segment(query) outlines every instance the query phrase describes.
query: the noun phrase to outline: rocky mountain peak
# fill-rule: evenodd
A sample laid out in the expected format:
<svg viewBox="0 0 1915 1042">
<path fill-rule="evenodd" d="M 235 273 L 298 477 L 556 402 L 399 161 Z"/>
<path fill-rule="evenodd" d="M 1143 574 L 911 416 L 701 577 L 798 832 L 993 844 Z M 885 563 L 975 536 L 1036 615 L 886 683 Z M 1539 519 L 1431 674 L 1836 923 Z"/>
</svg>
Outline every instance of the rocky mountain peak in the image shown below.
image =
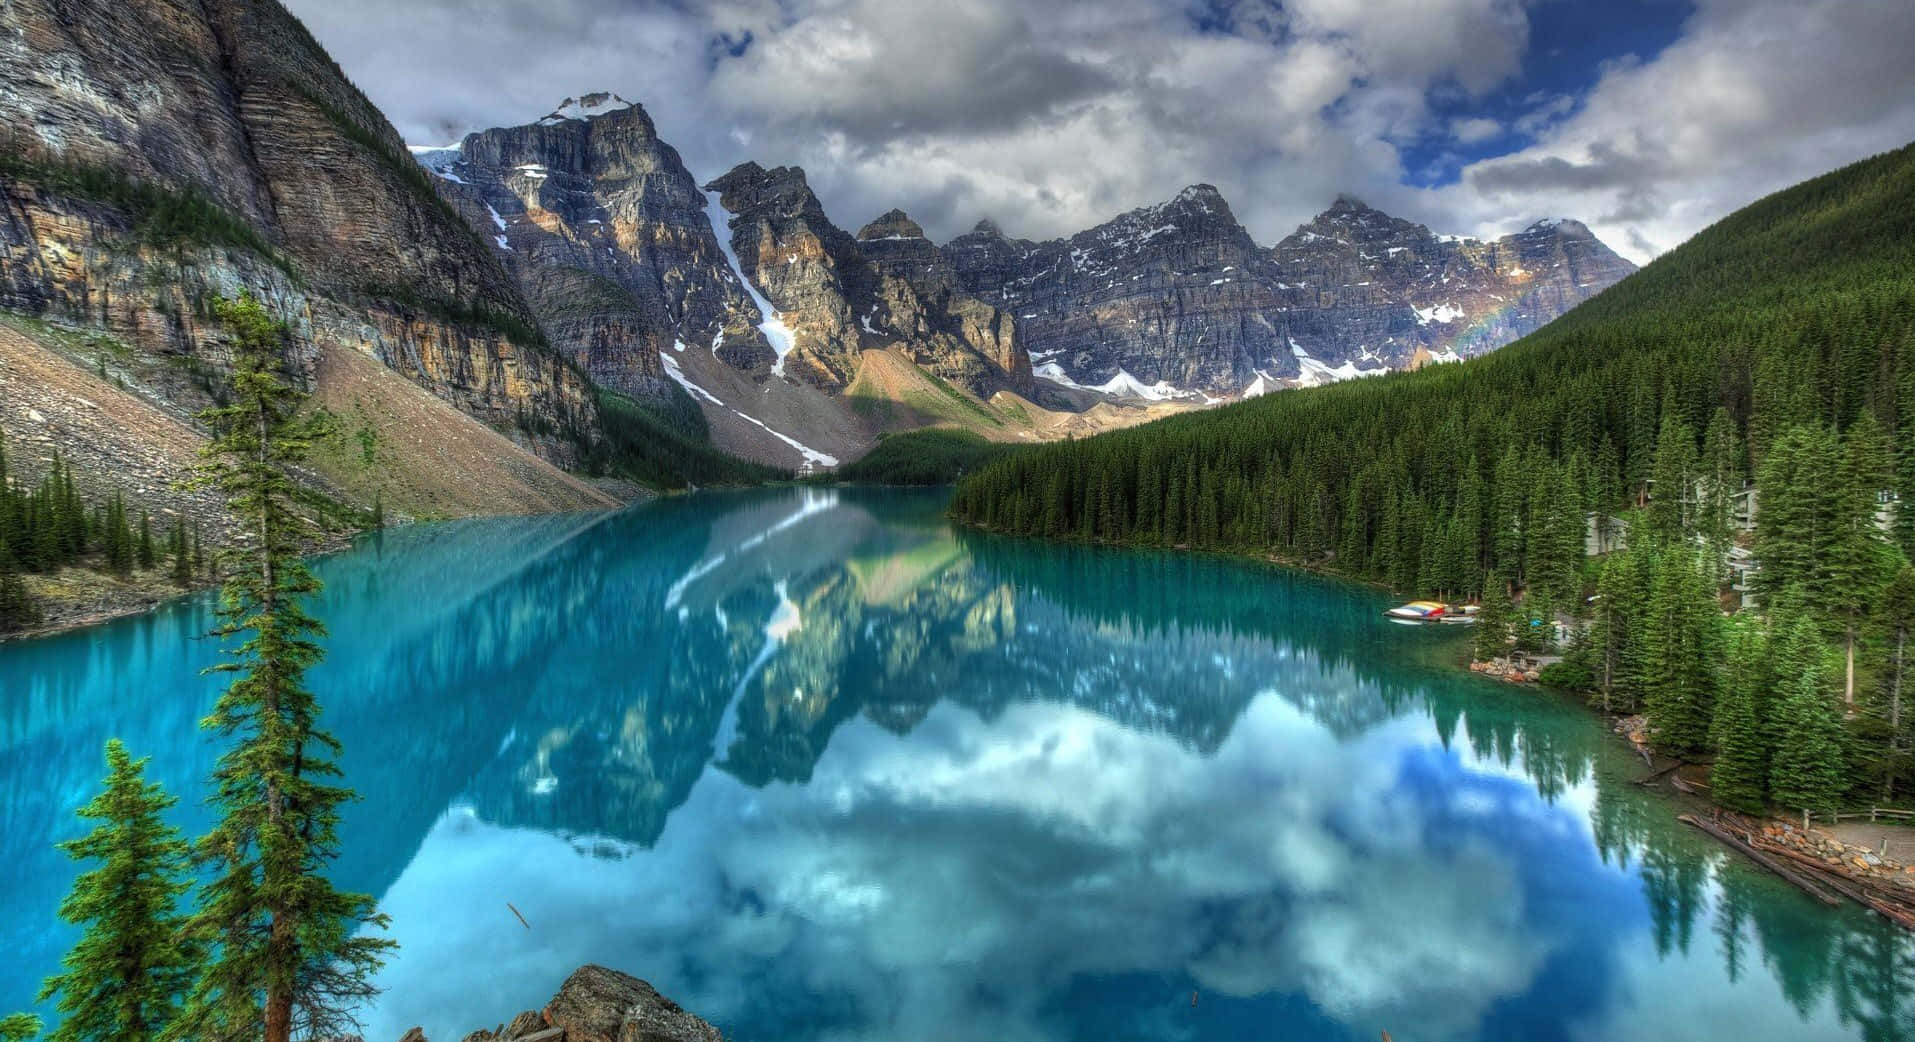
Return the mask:
<svg viewBox="0 0 1915 1042">
<path fill-rule="evenodd" d="M 1547 236 L 1558 236 L 1570 238 L 1594 238 L 1593 232 L 1582 222 L 1569 218 L 1543 218 L 1524 228 L 1520 235 L 1532 237 Z"/>
<path fill-rule="evenodd" d="M 568 97 L 554 110 L 539 121 L 541 125 L 553 125 L 569 121 L 587 121 L 603 116 L 640 107 L 612 92 L 599 91 L 587 93 L 579 97 Z"/>
<path fill-rule="evenodd" d="M 1315 231 L 1320 234 L 1340 235 L 1364 239 L 1379 239 L 1400 236 L 1425 237 L 1430 234 L 1425 226 L 1393 216 L 1370 206 L 1355 195 L 1344 193 L 1339 195 L 1331 206 L 1300 228 L 1299 232 Z"/>
<path fill-rule="evenodd" d="M 923 229 L 900 209 L 894 208 L 863 227 L 856 237 L 861 241 L 902 239 L 924 239 Z"/>
<path fill-rule="evenodd" d="M 719 192 L 721 205 L 734 215 L 774 213 L 784 217 L 813 217 L 824 220 L 822 205 L 810 188 L 803 168 L 794 166 L 766 169 L 748 160 L 703 187 L 706 192 Z"/>
<path fill-rule="evenodd" d="M 1005 237 L 1001 227 L 993 220 L 989 218 L 984 218 L 979 220 L 972 230 L 971 234 L 998 237 Z"/>
</svg>

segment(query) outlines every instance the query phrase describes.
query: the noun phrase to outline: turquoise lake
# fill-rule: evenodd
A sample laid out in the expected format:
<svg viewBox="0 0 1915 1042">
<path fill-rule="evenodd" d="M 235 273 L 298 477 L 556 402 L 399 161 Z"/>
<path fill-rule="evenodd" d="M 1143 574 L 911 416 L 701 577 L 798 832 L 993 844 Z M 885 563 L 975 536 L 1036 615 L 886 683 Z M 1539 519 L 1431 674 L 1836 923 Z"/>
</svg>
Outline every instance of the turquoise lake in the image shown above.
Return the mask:
<svg viewBox="0 0 1915 1042">
<path fill-rule="evenodd" d="M 362 801 L 349 808 L 336 878 L 377 896 L 402 947 L 380 977 L 385 993 L 363 1016 L 369 1042 L 392 1042 L 415 1023 L 442 1042 L 543 1004 L 573 967 L 595 961 L 639 975 L 740 1042 L 779 1040 L 1376 1040 L 1762 1040 L 1915 1038 L 1915 942 L 1860 910 L 1827 911 L 1673 820 L 1679 807 L 1633 784 L 1644 764 L 1579 706 L 1459 672 L 1465 632 L 1386 624 L 1379 592 L 1225 559 L 1020 543 L 951 529 L 939 493 L 799 489 L 678 498 L 612 514 L 473 521 L 390 530 L 318 563 L 329 658 L 311 677 Z M 103 742 L 118 735 L 182 801 L 175 819 L 193 833 L 208 824 L 199 800 L 215 748 L 196 728 L 213 695 L 209 600 L 191 597 L 145 617 L 0 648 L 0 1009 L 25 1009 L 74 936 L 53 915 L 76 870 L 51 844 L 78 834 L 74 812 L 99 785 Z"/>
</svg>

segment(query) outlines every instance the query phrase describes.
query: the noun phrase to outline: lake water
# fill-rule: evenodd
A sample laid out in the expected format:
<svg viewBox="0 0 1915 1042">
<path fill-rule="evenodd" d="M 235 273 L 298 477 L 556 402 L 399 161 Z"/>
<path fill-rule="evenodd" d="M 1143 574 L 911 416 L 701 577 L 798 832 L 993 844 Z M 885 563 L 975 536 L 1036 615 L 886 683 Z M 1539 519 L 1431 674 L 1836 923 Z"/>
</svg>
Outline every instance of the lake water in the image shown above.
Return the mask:
<svg viewBox="0 0 1915 1042">
<path fill-rule="evenodd" d="M 349 809 L 337 877 L 378 897 L 403 948 L 383 973 L 384 997 L 365 1015 L 368 1040 L 390 1042 L 415 1023 L 443 1042 L 541 1004 L 576 965 L 597 961 L 646 978 L 737 1040 L 1320 1039 L 1728 1039 L 1914 1037 L 1915 944 L 1859 910 L 1825 911 L 1672 820 L 1677 808 L 1632 784 L 1644 765 L 1579 707 L 1455 671 L 1466 634 L 1385 624 L 1376 592 L 1223 559 L 1024 544 L 951 530 L 935 493 L 790 490 L 688 497 L 611 515 L 475 521 L 388 531 L 319 564 L 330 657 L 312 676 L 362 802 Z M 182 801 L 177 820 L 194 832 L 208 823 L 198 800 L 214 748 L 195 727 L 211 700 L 208 600 L 196 597 L 145 617 L 0 649 L 0 1011 L 23 1008 L 73 938 L 52 916 L 76 869 L 52 849 L 98 783 L 102 742 L 117 734 Z"/>
</svg>

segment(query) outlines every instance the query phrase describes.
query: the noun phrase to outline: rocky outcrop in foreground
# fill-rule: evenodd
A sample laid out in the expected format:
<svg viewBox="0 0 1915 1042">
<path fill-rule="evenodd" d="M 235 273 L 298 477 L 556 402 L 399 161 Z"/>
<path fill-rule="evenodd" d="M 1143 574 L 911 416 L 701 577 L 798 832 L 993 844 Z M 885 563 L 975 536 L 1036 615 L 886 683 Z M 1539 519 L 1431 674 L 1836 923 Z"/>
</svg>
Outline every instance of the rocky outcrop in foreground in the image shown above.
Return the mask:
<svg viewBox="0 0 1915 1042">
<path fill-rule="evenodd" d="M 476 1031 L 466 1036 L 462 1042 L 721 1042 L 722 1036 L 713 1026 L 664 997 L 643 980 L 596 965 L 587 965 L 574 972 L 542 1011 L 524 1011 L 496 1029 Z M 399 1042 L 428 1042 L 424 1033 L 415 1026 Z"/>
</svg>

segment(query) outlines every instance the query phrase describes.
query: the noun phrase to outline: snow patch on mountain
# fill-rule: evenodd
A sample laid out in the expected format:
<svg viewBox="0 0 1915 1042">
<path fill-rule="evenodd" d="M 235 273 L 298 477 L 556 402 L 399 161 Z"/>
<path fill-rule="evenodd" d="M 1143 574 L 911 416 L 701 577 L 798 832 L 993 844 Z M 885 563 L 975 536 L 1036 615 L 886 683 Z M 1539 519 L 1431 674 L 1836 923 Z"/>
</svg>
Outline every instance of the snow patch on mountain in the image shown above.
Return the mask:
<svg viewBox="0 0 1915 1042">
<path fill-rule="evenodd" d="M 717 194 L 707 193 L 707 212 L 722 251 L 725 255 L 733 275 L 743 287 L 759 311 L 761 320 L 756 324 L 777 356 L 771 372 L 783 379 L 786 359 L 795 346 L 795 337 L 768 299 L 746 278 L 732 245 L 726 216 Z M 829 465 L 835 466 L 837 461 L 833 460 Z M 713 346 L 714 353 L 717 348 L 716 341 Z"/>
<path fill-rule="evenodd" d="M 1465 317 L 1465 312 L 1460 308 L 1448 302 L 1442 304 L 1426 307 L 1412 307 L 1419 325 L 1428 325 L 1434 323 L 1446 324 Z"/>
<path fill-rule="evenodd" d="M 634 107 L 633 103 L 612 92 L 592 92 L 576 98 L 567 97 L 559 107 L 538 122 L 543 126 L 553 126 L 569 121 L 588 121 L 594 118 Z"/>
<path fill-rule="evenodd" d="M 1073 380 L 1058 362 L 1050 361 L 1033 367 L 1033 376 L 1070 388 L 1095 392 L 1116 397 L 1132 397 L 1149 401 L 1194 400 L 1209 402 L 1215 401 L 1200 392 L 1182 389 L 1161 380 L 1153 384 L 1146 384 L 1121 368 L 1112 378 L 1099 385 L 1086 385 Z"/>
<path fill-rule="evenodd" d="M 1297 387 L 1315 387 L 1350 379 L 1381 375 L 1389 372 L 1389 368 L 1359 369 L 1352 360 L 1335 367 L 1315 358 L 1291 337 L 1289 343 L 1293 356 L 1297 359 L 1301 371 L 1295 382 Z"/>
</svg>

